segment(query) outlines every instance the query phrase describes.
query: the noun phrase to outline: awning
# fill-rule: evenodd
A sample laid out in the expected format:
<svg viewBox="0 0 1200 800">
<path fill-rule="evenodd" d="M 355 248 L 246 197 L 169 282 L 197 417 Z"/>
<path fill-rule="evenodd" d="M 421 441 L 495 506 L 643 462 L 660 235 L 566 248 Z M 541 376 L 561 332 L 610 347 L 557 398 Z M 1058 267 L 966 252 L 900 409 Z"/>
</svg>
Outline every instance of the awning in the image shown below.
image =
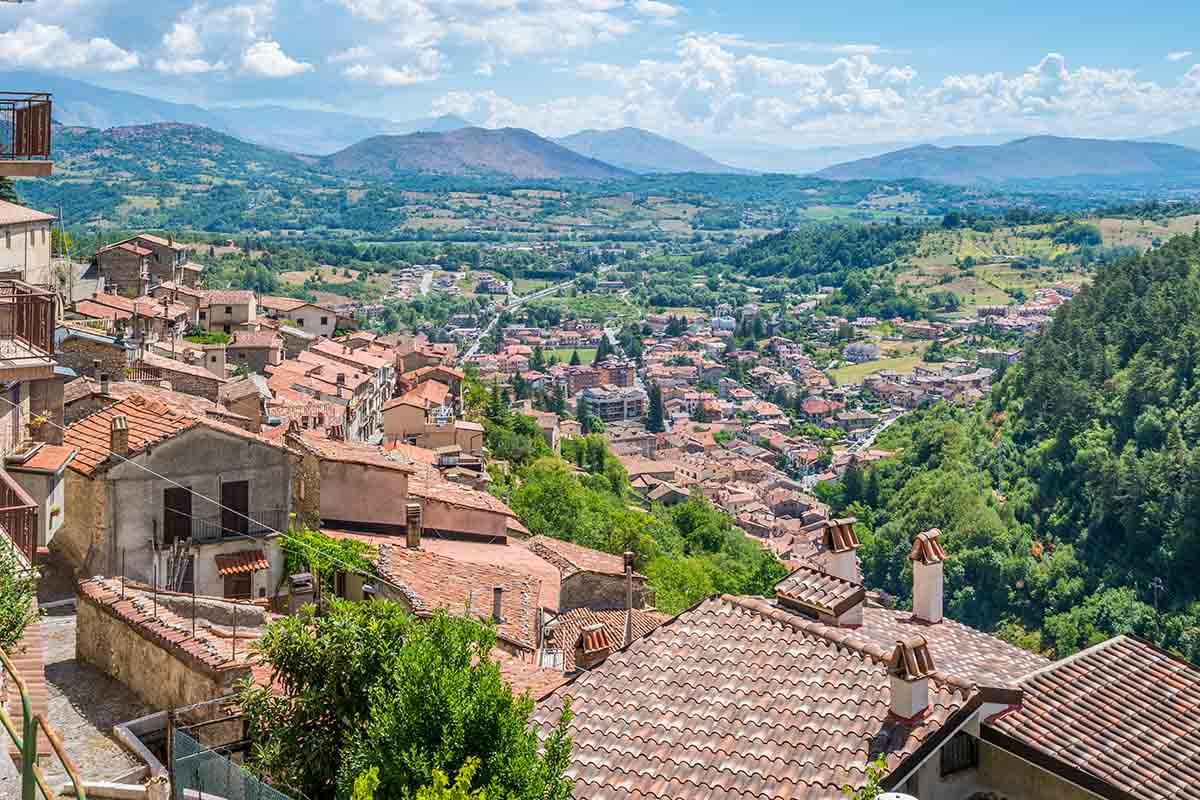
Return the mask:
<svg viewBox="0 0 1200 800">
<path fill-rule="evenodd" d="M 219 575 L 224 575 L 251 573 L 256 571 L 269 569 L 269 563 L 262 550 L 250 550 L 231 553 L 214 555 Z"/>
</svg>

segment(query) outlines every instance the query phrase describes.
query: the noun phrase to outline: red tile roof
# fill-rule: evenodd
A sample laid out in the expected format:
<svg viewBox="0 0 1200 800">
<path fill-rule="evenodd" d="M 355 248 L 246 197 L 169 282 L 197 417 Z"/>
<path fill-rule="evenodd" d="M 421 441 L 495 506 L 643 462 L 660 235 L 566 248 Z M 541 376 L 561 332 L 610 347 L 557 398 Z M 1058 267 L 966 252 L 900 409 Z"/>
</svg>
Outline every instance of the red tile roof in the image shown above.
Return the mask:
<svg viewBox="0 0 1200 800">
<path fill-rule="evenodd" d="M 503 620 L 496 628 L 500 636 L 529 650 L 537 647 L 537 630 L 539 581 L 531 576 L 496 566 L 456 560 L 424 550 L 391 545 L 381 545 L 375 565 L 381 577 L 398 587 L 404 598 L 418 615 L 428 614 L 441 607 L 454 614 L 468 613 L 476 618 L 491 619 L 493 607 L 493 587 L 504 586 L 501 611 Z"/>
<path fill-rule="evenodd" d="M 775 592 L 781 602 L 815 613 L 837 616 L 865 600 L 865 591 L 862 586 L 806 565 L 798 568 L 776 585 Z"/>
<path fill-rule="evenodd" d="M 968 718 L 982 700 L 973 687 L 935 672 L 929 681 L 929 712 L 913 721 L 900 720 L 890 713 L 889 648 L 853 648 L 824 635 L 819 627 L 758 598 L 723 597 L 706 600 L 552 693 L 540 703 L 534 717 L 544 735 L 551 730 L 569 696 L 575 716 L 569 727 L 574 746 L 569 774 L 579 797 L 688 799 L 838 797 L 846 784 L 858 789 L 866 783 L 866 763 L 882 753 L 890 775 L 902 772 Z"/>
<path fill-rule="evenodd" d="M 613 575 L 624 575 L 624 556 L 610 554 L 547 536 L 535 536 L 528 540 L 529 549 L 557 566 L 564 577 L 582 571 Z"/>
<path fill-rule="evenodd" d="M 337 441 L 315 435 L 305 430 L 299 437 L 303 444 L 315 452 L 320 459 L 336 462 L 356 464 L 390 470 L 410 473 L 414 470 L 410 465 L 391 457 L 378 445 Z"/>
<path fill-rule="evenodd" d="M 1025 694 L 1021 706 L 991 718 L 984 729 L 984 738 L 1105 797 L 1174 798 L 1184 800 L 1200 797 L 1200 668 L 1134 637 L 1119 636 L 1032 674 L 1019 683 Z"/>
<path fill-rule="evenodd" d="M 279 449 L 284 449 L 280 444 L 260 434 L 255 434 L 221 421 L 193 416 L 179 409 L 138 394 L 134 395 L 77 421 L 66 428 L 64 435 L 64 445 L 78 451 L 68 467 L 87 477 L 104 468 L 110 460 L 111 427 L 114 416 L 123 415 L 127 421 L 130 455 L 137 454 L 149 446 L 197 426 L 203 426 L 240 437 L 253 439 Z"/>
<path fill-rule="evenodd" d="M 240 331 L 236 332 L 228 346 L 230 349 L 245 348 L 282 348 L 283 344 L 282 338 L 277 332 L 270 330 L 264 331 Z"/>
<path fill-rule="evenodd" d="M 218 574 L 224 575 L 252 573 L 256 571 L 270 569 L 270 564 L 262 550 L 249 550 L 232 553 L 215 555 L 214 559 L 217 567 Z"/>
<path fill-rule="evenodd" d="M 63 469 L 73 458 L 76 452 L 74 448 L 64 445 L 43 444 L 34 455 L 27 460 L 19 464 L 13 463 L 5 466 L 10 471 L 18 471 L 52 473 L 56 473 Z"/>
<path fill-rule="evenodd" d="M 563 652 L 563 671 L 567 673 L 574 672 L 576 668 L 576 650 L 584 629 L 599 625 L 603 631 L 605 640 L 612 643 L 615 650 L 623 646 L 626 611 L 622 609 L 614 609 L 594 611 L 586 608 L 577 608 L 563 613 L 547 626 L 547 648 L 557 648 Z M 632 609 L 632 633 L 634 639 L 640 639 L 670 619 L 669 615 L 652 610 Z"/>
<path fill-rule="evenodd" d="M 503 679 L 517 695 L 528 695 L 534 698 L 541 697 L 562 685 L 567 680 L 560 670 L 539 667 L 535 664 L 519 659 L 496 647 L 491 654 L 492 660 L 498 664 Z"/>
</svg>

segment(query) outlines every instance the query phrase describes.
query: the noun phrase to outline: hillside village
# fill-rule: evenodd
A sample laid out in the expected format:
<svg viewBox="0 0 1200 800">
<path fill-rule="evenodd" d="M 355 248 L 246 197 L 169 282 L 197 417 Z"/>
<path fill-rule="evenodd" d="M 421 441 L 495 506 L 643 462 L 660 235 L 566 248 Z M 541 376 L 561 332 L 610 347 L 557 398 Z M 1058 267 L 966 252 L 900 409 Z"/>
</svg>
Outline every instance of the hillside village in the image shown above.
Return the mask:
<svg viewBox="0 0 1200 800">
<path fill-rule="evenodd" d="M 359 664 L 410 646 L 405 637 L 374 641 L 393 609 L 402 612 L 412 642 L 463 618 L 489 647 L 455 652 L 456 670 L 501 680 L 463 690 L 497 694 L 531 724 L 530 764 L 570 737 L 559 769 L 574 798 L 874 798 L 886 790 L 925 800 L 1200 798 L 1200 667 L 1129 632 L 1094 640 L 1067 656 L 961 620 L 946 588 L 958 576 L 940 528 L 918 523 L 882 561 L 906 586 L 906 599 L 869 584 L 861 521 L 830 493 L 898 455 L 878 439 L 923 409 L 975 409 L 1085 288 L 1080 264 L 1035 265 L 1002 253 L 976 269 L 957 254 L 914 266 L 908 255 L 861 266 L 865 276 L 825 286 L 818 275 L 721 270 L 670 287 L 721 300 L 705 307 L 646 302 L 656 285 L 707 256 L 697 248 L 666 252 L 628 245 L 488 242 L 467 265 L 442 256 L 360 272 L 325 264 L 273 293 L 229 281 L 229 262 L 252 258 L 253 246 L 174 229 L 97 236 L 95 249 L 68 257 L 52 243 L 65 235 L 55 216 L 0 200 L 0 451 L 0 564 L 21 606 L 2 660 L 2 797 L 308 797 L 261 765 L 291 745 L 338 753 L 331 730 L 361 708 L 317 708 L 320 724 L 288 744 L 266 739 L 299 720 L 262 711 L 303 706 L 304 690 L 271 654 L 289 635 L 336 627 Z M 300 661 L 350 696 L 361 676 L 345 665 L 320 663 L 316 636 Z M 432 645 L 405 685 L 440 697 Z M 325 274 L 379 290 L 370 296 L 311 290 Z M 922 306 L 898 310 L 895 282 L 920 286 Z M 928 297 L 955 282 L 971 283 L 968 300 Z M 984 278 L 1002 273 L 1023 285 L 988 293 Z M 554 267 L 519 276 L 507 258 Z M 387 326 L 385 316 L 418 304 L 412 319 Z M 458 730 L 462 749 L 489 746 Z M 375 792 L 352 775 L 355 798 Z M 409 757 L 384 735 L 389 757 Z M 363 731 L 397 721 L 357 720 Z M 371 703 L 390 701 L 376 684 Z"/>
</svg>

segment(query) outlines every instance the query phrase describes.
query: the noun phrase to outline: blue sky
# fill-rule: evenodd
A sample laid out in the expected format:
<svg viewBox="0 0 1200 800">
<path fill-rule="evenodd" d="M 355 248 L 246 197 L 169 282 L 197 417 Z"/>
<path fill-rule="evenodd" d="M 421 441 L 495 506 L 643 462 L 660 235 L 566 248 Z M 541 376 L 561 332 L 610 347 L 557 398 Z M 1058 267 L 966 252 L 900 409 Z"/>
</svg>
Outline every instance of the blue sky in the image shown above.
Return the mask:
<svg viewBox="0 0 1200 800">
<path fill-rule="evenodd" d="M 38 69 L 172 100 L 214 105 L 276 104 L 341 110 L 402 120 L 451 111 L 492 126 L 517 125 L 555 136 L 583 128 L 635 125 L 691 141 L 720 139 L 768 142 L 796 147 L 995 133 L 1048 132 L 1067 135 L 1142 136 L 1200 123 L 1200 8 L 1196 3 L 1118 4 L 1109 2 L 875 3 L 730 2 L 662 0 L 42 0 L 0 8 L 0 68 Z"/>
</svg>

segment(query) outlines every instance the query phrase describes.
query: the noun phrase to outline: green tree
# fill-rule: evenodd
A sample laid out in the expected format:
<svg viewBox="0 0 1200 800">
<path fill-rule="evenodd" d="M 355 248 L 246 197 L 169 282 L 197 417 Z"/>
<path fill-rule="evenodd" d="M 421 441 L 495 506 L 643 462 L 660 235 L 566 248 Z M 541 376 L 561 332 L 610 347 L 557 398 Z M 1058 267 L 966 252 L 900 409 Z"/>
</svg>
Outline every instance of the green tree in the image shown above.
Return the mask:
<svg viewBox="0 0 1200 800">
<path fill-rule="evenodd" d="M 649 408 L 647 417 L 646 428 L 649 432 L 658 433 L 665 431 L 664 406 L 661 388 L 656 383 L 651 386 L 649 393 Z"/>
<path fill-rule="evenodd" d="M 13 549 L 11 542 L 0 543 L 0 648 L 7 652 L 12 652 L 12 648 L 21 638 L 26 627 L 36 617 L 33 608 L 33 600 L 36 594 L 37 572 L 26 567 Z"/>
<path fill-rule="evenodd" d="M 572 351 L 572 354 L 570 359 L 569 366 L 581 366 L 581 358 L 577 349 Z"/>
<path fill-rule="evenodd" d="M 493 629 L 472 619 L 455 617 L 441 610 L 425 621 L 412 618 L 397 604 L 383 600 L 356 604 L 335 600 L 323 614 L 309 606 L 296 615 L 275 621 L 255 646 L 259 657 L 273 669 L 274 688 L 243 683 L 238 694 L 249 738 L 255 743 L 247 766 L 270 777 L 277 784 L 311 797 L 414 798 L 422 787 L 437 785 L 437 775 L 459 774 L 471 762 L 470 790 L 486 789 L 488 796 L 526 800 L 569 800 L 573 786 L 562 775 L 570 760 L 569 708 L 543 746 L 529 722 L 534 702 L 513 695 L 490 656 L 497 639 Z"/>
<path fill-rule="evenodd" d="M 20 204 L 20 199 L 15 189 L 15 186 L 10 178 L 4 176 L 0 176 L 0 200 L 16 204 Z"/>
<path fill-rule="evenodd" d="M 487 790 L 482 788 L 472 791 L 471 787 L 474 774 L 478 770 L 479 762 L 475 759 L 469 759 L 460 770 L 452 787 L 446 774 L 438 770 L 434 771 L 432 785 L 420 788 L 416 796 L 416 800 L 487 800 Z"/>
</svg>

